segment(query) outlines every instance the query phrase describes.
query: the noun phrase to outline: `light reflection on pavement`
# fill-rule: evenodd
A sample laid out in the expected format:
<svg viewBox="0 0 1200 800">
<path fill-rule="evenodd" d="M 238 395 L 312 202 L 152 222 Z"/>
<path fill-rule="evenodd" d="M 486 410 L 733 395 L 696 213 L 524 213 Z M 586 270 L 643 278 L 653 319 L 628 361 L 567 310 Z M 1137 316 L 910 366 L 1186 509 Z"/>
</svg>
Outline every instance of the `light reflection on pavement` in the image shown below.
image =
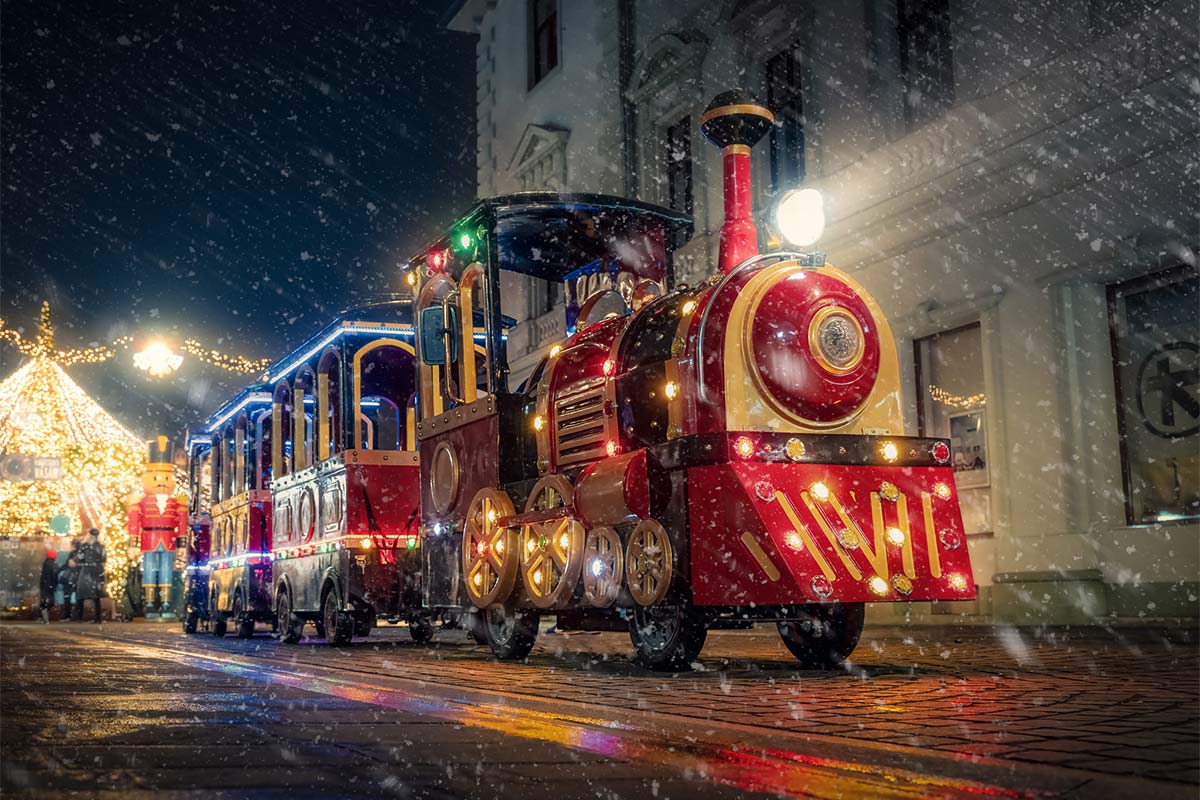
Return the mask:
<svg viewBox="0 0 1200 800">
<path fill-rule="evenodd" d="M 455 633 L 442 634 L 442 644 L 426 648 L 407 641 L 403 630 L 379 629 L 377 639 L 339 649 L 310 644 L 284 648 L 262 635 L 251 641 L 184 636 L 162 627 L 137 625 L 71 630 L 71 640 L 101 639 L 133 661 L 169 661 L 180 671 L 217 673 L 235 682 L 252 682 L 271 692 L 280 687 L 499 734 L 505 741 L 549 742 L 617 764 L 637 764 L 668 779 L 698 782 L 719 793 L 719 787 L 793 797 L 952 797 L 1099 796 L 1132 786 L 1079 771 L 1024 765 L 967 751 L 905 746 L 889 736 L 911 714 L 940 713 L 951 726 L 928 725 L 938 741 L 951 727 L 961 737 L 963 725 L 1008 719 L 1022 705 L 1002 699 L 1021 689 L 1053 693 L 1046 676 L 1065 680 L 1072 670 L 1060 653 L 1070 646 L 1035 647 L 1039 663 L 1023 675 L 1021 667 L 991 653 L 986 668 L 977 668 L 964 658 L 946 659 L 941 641 L 928 647 L 878 638 L 859 651 L 865 657 L 847 674 L 798 673 L 769 649 L 776 644 L 757 633 L 718 633 L 705 653 L 706 672 L 669 677 L 641 671 L 622 658 L 621 636 L 545 637 L 527 664 L 500 664 Z M 1122 649 L 1075 642 L 1075 661 L 1087 654 L 1072 679 L 1104 683 L 1115 663 L 1128 660 Z M 831 708 L 844 717 L 860 712 L 859 737 L 834 733 L 839 725 L 827 723 Z M 1150 780 L 1140 785 L 1164 799 L 1186 787 Z M 797 705 L 799 714 L 780 711 Z M 262 693 L 248 687 L 247 698 Z"/>
</svg>

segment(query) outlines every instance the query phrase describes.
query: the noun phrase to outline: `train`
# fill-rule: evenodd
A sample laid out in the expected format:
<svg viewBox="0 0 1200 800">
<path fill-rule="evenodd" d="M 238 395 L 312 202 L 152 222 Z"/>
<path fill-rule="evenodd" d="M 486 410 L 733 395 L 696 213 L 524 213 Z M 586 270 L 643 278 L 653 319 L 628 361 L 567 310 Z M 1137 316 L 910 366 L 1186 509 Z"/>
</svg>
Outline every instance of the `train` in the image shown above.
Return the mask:
<svg viewBox="0 0 1200 800">
<path fill-rule="evenodd" d="M 773 124 L 771 112 L 741 90 L 718 94 L 699 120 L 701 134 L 722 152 L 725 208 L 716 274 L 692 287 L 675 281 L 674 254 L 692 235 L 692 219 L 673 210 L 625 198 L 591 194 L 521 193 L 482 200 L 408 261 L 400 277 L 408 295 L 346 312 L 210 417 L 188 445 L 197 482 L 206 475 L 211 499 L 211 548 L 188 549 L 207 578 L 203 613 L 214 633 L 249 635 L 257 622 L 271 622 L 281 643 L 297 642 L 308 624 L 333 644 L 369 634 L 377 619 L 406 621 L 415 640 L 428 641 L 439 625 L 465 625 L 501 659 L 524 659 L 536 641 L 541 617 L 552 614 L 558 630 L 627 630 L 639 665 L 677 671 L 697 660 L 709 629 L 774 623 L 785 646 L 805 668 L 833 668 L 851 655 L 863 628 L 866 602 L 971 600 L 975 590 L 947 440 L 904 436 L 897 349 L 884 311 L 862 286 L 811 250 L 760 249 L 758 241 L 811 240 L 811 189 L 782 198 L 770 236 L 761 238 L 751 205 L 750 152 Z M 526 380 L 511 387 L 505 343 L 514 324 L 503 288 L 512 275 L 536 278 L 564 286 L 567 337 L 549 348 Z"/>
</svg>

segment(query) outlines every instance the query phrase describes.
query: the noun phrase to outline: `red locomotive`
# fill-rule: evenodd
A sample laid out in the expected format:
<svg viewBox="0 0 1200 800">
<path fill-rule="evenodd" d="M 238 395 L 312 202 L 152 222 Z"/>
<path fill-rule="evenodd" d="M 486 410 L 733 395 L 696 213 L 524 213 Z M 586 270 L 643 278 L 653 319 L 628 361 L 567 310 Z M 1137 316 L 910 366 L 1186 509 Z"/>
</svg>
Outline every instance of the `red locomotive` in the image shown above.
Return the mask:
<svg viewBox="0 0 1200 800">
<path fill-rule="evenodd" d="M 790 651 L 806 666 L 831 666 L 850 655 L 862 630 L 865 601 L 968 600 L 975 593 L 946 440 L 903 437 L 896 349 L 886 317 L 862 287 L 816 254 L 759 251 L 750 203 L 750 149 L 773 124 L 770 112 L 736 91 L 718 96 L 700 121 L 703 134 L 723 151 L 726 220 L 721 233 L 719 274 L 695 287 L 675 286 L 672 254 L 692 229 L 690 219 L 667 209 L 609 196 L 529 193 L 484 200 L 409 263 L 405 278 L 415 293 L 411 317 L 350 346 L 348 317 L 272 369 L 272 490 L 275 500 L 275 606 L 282 639 L 294 641 L 304 620 L 315 620 L 333 642 L 367 631 L 376 614 L 408 619 L 418 640 L 428 636 L 433 618 L 465 611 L 499 658 L 522 658 L 534 644 L 540 614 L 554 614 L 559 629 L 628 629 L 640 664 L 674 670 L 697 658 L 710 627 L 773 621 Z M 569 338 L 553 347 L 521 386 L 509 387 L 503 287 L 506 272 L 566 285 Z M 792 240 L 815 240 L 801 225 Z M 380 363 L 362 367 L 375 346 Z M 804 206 L 803 192 L 785 202 Z"/>
<path fill-rule="evenodd" d="M 430 604 L 451 607 L 465 600 L 484 613 L 486 637 L 499 658 L 522 657 L 533 645 L 540 613 L 555 613 L 560 628 L 628 627 L 639 662 L 652 668 L 678 668 L 697 657 L 710 625 L 772 620 L 789 649 L 807 666 L 829 666 L 849 656 L 862 630 L 865 601 L 958 600 L 975 596 L 946 441 L 903 437 L 896 349 L 884 312 L 854 280 L 810 254 L 760 253 L 750 207 L 749 150 L 773 124 L 770 112 L 736 91 L 719 95 L 700 121 L 703 134 L 724 151 L 726 221 L 721 233 L 720 274 L 696 287 L 673 286 L 672 249 L 691 223 L 667 210 L 609 197 L 523 195 L 484 201 L 411 264 L 419 282 L 421 508 Z M 575 330 L 513 391 L 508 385 L 499 288 L 505 271 L 566 283 Z M 484 314 L 487 368 L 476 386 L 475 355 L 463 346 L 463 321 L 478 307 Z"/>
</svg>

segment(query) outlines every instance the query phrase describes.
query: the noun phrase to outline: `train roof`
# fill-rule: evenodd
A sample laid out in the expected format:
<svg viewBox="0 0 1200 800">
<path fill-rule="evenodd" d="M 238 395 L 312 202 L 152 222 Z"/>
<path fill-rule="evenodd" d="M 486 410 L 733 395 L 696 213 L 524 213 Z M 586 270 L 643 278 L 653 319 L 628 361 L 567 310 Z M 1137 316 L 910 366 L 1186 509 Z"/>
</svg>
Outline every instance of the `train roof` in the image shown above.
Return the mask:
<svg viewBox="0 0 1200 800">
<path fill-rule="evenodd" d="M 196 428 L 188 431 L 188 440 L 196 439 L 196 444 L 204 444 L 200 437 L 210 439 L 213 433 L 239 411 L 250 406 L 268 405 L 272 402 L 273 383 L 307 361 L 308 357 L 346 332 L 384 332 L 405 333 L 412 330 L 412 304 L 410 299 L 392 296 L 342 310 L 319 331 L 283 357 L 274 361 L 256 382 L 245 387 L 218 408 Z"/>
<path fill-rule="evenodd" d="M 524 192 L 483 199 L 409 262 L 414 265 L 423 263 L 428 253 L 452 246 L 460 235 L 492 222 L 498 247 L 500 268 L 548 280 L 562 280 L 585 262 L 606 249 L 612 237 L 650 225 L 662 226 L 664 248 L 672 251 L 690 236 L 693 226 L 691 217 L 661 206 L 621 197 L 586 193 Z"/>
</svg>

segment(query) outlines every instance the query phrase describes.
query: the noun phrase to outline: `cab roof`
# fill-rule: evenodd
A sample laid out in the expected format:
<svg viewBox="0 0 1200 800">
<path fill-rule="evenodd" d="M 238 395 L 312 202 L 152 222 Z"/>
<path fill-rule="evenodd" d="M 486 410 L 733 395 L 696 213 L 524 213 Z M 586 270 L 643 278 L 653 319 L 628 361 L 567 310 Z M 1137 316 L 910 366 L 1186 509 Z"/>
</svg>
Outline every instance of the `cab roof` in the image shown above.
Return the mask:
<svg viewBox="0 0 1200 800">
<path fill-rule="evenodd" d="M 633 237 L 661 238 L 660 245 L 667 255 L 690 237 L 693 225 L 691 217 L 667 208 L 635 200 L 607 195 L 580 193 L 525 192 L 483 199 L 409 262 L 413 266 L 423 265 L 431 251 L 454 250 L 462 234 L 478 239 L 487 234 L 494 234 L 497 247 L 495 263 L 499 269 L 559 282 L 586 264 L 606 256 L 618 258 L 622 250 L 618 246 Z"/>
</svg>

